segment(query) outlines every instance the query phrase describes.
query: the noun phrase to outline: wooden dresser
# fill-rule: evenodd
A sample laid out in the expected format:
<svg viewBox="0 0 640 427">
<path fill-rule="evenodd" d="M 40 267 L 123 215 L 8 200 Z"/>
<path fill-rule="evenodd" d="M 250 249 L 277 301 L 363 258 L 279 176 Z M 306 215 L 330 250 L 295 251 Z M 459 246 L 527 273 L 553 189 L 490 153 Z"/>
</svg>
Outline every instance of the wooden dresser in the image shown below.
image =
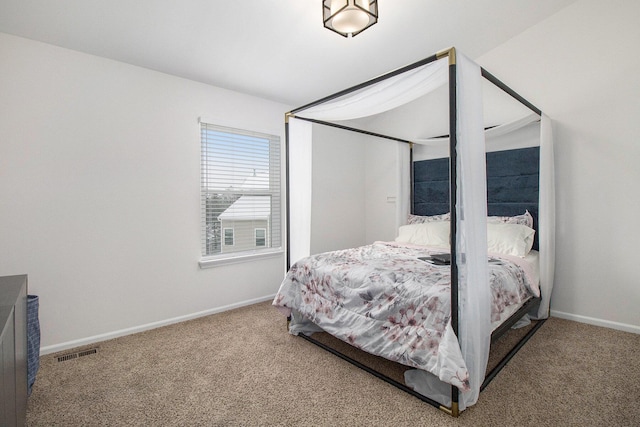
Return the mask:
<svg viewBox="0 0 640 427">
<path fill-rule="evenodd" d="M 0 426 L 24 426 L 26 422 L 27 396 L 27 275 L 0 277 L 0 366 L 1 370 L 0 381 Z"/>
</svg>

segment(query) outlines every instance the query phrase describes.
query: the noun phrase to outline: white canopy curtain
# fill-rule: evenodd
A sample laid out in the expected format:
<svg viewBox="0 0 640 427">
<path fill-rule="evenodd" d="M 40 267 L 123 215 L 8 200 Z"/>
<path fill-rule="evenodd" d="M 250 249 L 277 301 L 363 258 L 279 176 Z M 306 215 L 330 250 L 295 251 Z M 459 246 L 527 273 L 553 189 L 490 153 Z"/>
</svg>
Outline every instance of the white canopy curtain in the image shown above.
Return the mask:
<svg viewBox="0 0 640 427">
<path fill-rule="evenodd" d="M 356 119 L 370 116 L 391 110 L 422 97 L 444 85 L 448 82 L 447 60 L 444 58 L 384 80 L 378 83 L 334 100 L 311 107 L 297 114 L 298 116 L 327 121 Z"/>
<path fill-rule="evenodd" d="M 289 204 L 289 246 L 290 260 L 292 264 L 310 254 L 311 236 L 312 168 L 312 123 L 294 119 L 290 119 L 289 124 L 289 192 L 287 196 Z M 294 193 L 296 197 L 289 197 Z"/>
<path fill-rule="evenodd" d="M 477 400 L 484 379 L 489 350 L 491 333 L 490 311 L 491 307 L 486 260 L 487 256 L 486 221 L 487 216 L 485 151 L 481 85 L 481 68 L 458 52 L 457 57 L 457 187 L 457 263 L 459 271 L 459 306 L 460 328 L 458 334 L 464 359 L 470 373 L 471 391 L 461 394 L 460 409 L 473 405 Z M 387 111 L 426 95 L 448 81 L 448 56 L 327 102 L 296 112 L 297 117 L 319 120 L 336 121 L 366 117 Z M 310 123 L 291 117 L 289 125 L 290 194 L 295 194 L 290 201 L 290 251 L 292 263 L 309 254 L 309 244 L 311 209 L 311 151 L 312 129 Z M 447 391 L 437 392 L 447 386 L 430 373 L 428 389 L 418 391 L 446 405 L 450 404 L 450 395 Z M 407 203 L 398 203 L 397 217 L 405 221 L 409 195 L 408 186 L 403 189 Z M 554 269 L 547 267 L 541 270 L 550 285 Z M 408 148 L 399 148 L 398 159 L 408 159 Z M 408 182 L 408 160 L 406 169 L 400 172 L 400 182 Z M 454 333 L 450 324 L 446 333 Z M 552 239 L 546 239 L 547 245 L 552 246 Z M 554 208 L 549 201 L 544 208 Z M 544 184 L 552 184 L 552 180 L 545 179 Z M 547 155 L 549 150 L 540 150 Z M 546 230 L 553 230 L 548 224 Z"/>
<path fill-rule="evenodd" d="M 540 262 L 540 286 L 542 299 L 538 312 L 534 317 L 538 319 L 545 319 L 549 317 L 550 299 L 554 283 L 555 265 L 555 176 L 552 121 L 546 114 L 542 114 L 541 119 L 540 144 L 540 152 L 539 215 L 538 222 Z"/>
<path fill-rule="evenodd" d="M 485 138 L 496 137 L 509 134 L 526 126 L 535 121 L 541 120 L 540 118 L 536 113 L 532 113 L 507 123 L 487 129 L 484 131 Z M 418 144 L 425 145 L 432 145 L 436 146 L 449 141 L 449 136 L 442 136 L 444 137 L 428 138 L 419 138 L 414 141 Z"/>
</svg>

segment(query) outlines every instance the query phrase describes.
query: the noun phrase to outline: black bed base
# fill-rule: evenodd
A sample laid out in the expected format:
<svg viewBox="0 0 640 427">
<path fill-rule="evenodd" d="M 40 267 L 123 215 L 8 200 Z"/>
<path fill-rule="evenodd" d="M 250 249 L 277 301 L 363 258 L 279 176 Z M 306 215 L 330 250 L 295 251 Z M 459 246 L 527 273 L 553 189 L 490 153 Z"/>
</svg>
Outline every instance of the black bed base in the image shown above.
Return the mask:
<svg viewBox="0 0 640 427">
<path fill-rule="evenodd" d="M 452 409 L 426 396 L 419 393 L 407 386 L 366 365 L 323 343 L 310 336 L 300 333 L 298 336 L 335 355 L 342 359 L 405 392 L 445 412 L 450 415 L 458 416 L 457 411 L 452 411 Z M 547 319 L 541 319 L 528 331 L 493 369 L 487 373 L 479 391 L 483 391 L 489 384 L 544 323 Z M 492 332 L 491 343 L 493 343 L 505 334 L 519 320 L 526 314 L 539 305 L 541 300 L 540 298 L 532 298 L 526 302 L 523 306 Z"/>
<path fill-rule="evenodd" d="M 493 331 L 491 337 L 491 343 L 496 341 L 506 333 L 516 323 L 526 314 L 535 310 L 540 306 L 541 298 L 532 297 L 527 301 L 514 313 L 504 322 Z"/>
<path fill-rule="evenodd" d="M 485 379 L 480 387 L 480 391 L 483 391 L 494 378 L 502 369 L 513 357 L 526 343 L 537 331 L 546 321 L 548 319 L 542 319 L 535 321 L 537 322 L 527 334 L 522 338 L 496 366 L 490 372 L 486 374 Z"/>
<path fill-rule="evenodd" d="M 337 356 L 357 367 L 398 388 L 403 391 L 414 396 L 419 399 L 437 408 L 446 410 L 449 409 L 439 403 L 421 394 L 401 383 L 367 366 L 337 350 L 301 332 L 298 336 Z"/>
</svg>

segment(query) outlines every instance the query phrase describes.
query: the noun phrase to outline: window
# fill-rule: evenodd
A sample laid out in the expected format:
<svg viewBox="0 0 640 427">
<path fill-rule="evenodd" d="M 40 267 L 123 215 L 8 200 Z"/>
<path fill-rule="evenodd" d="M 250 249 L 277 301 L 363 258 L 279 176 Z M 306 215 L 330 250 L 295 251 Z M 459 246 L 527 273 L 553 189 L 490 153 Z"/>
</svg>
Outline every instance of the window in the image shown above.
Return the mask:
<svg viewBox="0 0 640 427">
<path fill-rule="evenodd" d="M 266 229 L 264 228 L 259 228 L 255 229 L 255 246 L 258 247 L 262 247 L 266 246 Z"/>
<path fill-rule="evenodd" d="M 224 233 L 224 245 L 227 246 L 233 246 L 234 244 L 234 229 L 232 228 L 225 228 L 223 229 Z"/>
<path fill-rule="evenodd" d="M 253 254 L 273 252 L 281 249 L 281 146 L 279 137 L 247 131 L 222 127 L 208 123 L 201 119 L 201 200 L 203 216 L 202 223 L 202 253 L 204 261 L 230 257 L 238 258 Z"/>
</svg>

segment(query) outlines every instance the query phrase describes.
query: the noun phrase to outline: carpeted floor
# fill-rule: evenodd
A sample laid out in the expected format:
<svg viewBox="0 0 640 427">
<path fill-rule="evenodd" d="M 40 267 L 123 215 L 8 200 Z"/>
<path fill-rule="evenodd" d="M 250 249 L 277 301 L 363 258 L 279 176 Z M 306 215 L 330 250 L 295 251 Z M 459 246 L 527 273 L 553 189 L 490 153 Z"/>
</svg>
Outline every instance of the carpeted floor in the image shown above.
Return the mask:
<svg viewBox="0 0 640 427">
<path fill-rule="evenodd" d="M 43 356 L 39 373 L 28 403 L 28 426 L 116 426 L 120 425 L 231 426 L 307 426 L 344 425 L 355 426 L 640 426 L 640 357 L 640 336 L 554 318 L 550 319 L 480 395 L 479 402 L 455 419 L 313 345 L 286 332 L 284 318 L 268 302 L 96 344 L 97 353 L 60 362 L 56 360 L 60 354 Z"/>
</svg>

